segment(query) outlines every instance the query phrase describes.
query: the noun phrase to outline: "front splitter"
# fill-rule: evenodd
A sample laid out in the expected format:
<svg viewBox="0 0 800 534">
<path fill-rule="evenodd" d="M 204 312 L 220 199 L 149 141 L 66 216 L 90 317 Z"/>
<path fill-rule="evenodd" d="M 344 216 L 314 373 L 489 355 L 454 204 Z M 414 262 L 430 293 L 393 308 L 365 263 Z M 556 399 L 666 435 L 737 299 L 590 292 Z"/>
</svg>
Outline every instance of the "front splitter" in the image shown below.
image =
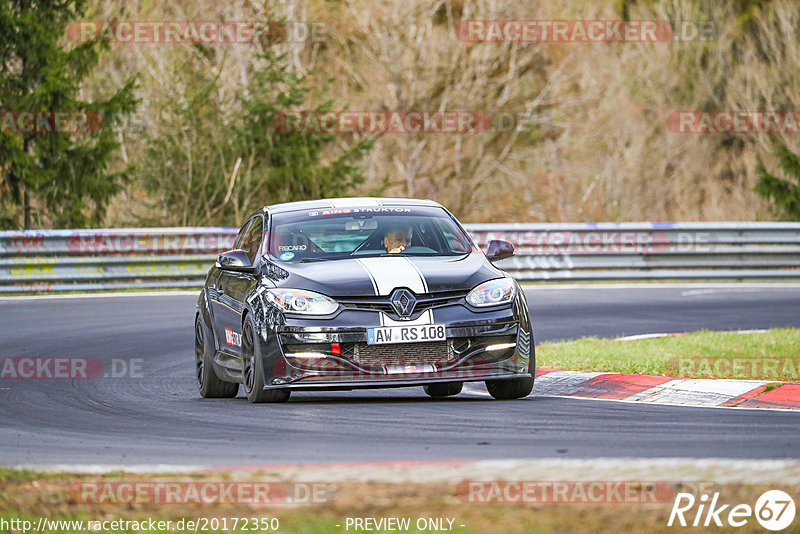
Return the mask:
<svg viewBox="0 0 800 534">
<path fill-rule="evenodd" d="M 499 380 L 530 377 L 530 373 L 505 373 L 503 374 L 488 374 L 481 376 L 418 376 L 406 378 L 396 378 L 388 379 L 370 378 L 355 380 L 351 379 L 345 380 L 333 380 L 327 377 L 312 377 L 301 379 L 295 382 L 283 384 L 265 386 L 264 390 L 275 389 L 308 390 L 344 390 L 423 386 L 436 383 L 465 382 L 481 382 L 487 380 Z"/>
</svg>

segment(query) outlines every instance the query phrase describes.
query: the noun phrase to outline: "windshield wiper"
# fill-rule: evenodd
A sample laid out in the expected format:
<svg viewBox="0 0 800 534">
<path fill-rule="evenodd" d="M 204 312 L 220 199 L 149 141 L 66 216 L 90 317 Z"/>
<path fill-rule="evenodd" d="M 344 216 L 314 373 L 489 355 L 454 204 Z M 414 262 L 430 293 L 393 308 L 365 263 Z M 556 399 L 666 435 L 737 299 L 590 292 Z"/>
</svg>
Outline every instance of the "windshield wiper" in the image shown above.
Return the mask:
<svg viewBox="0 0 800 534">
<path fill-rule="evenodd" d="M 330 258 L 316 257 L 305 257 L 307 258 L 302 258 L 299 263 L 308 263 L 315 262 L 328 261 L 329 259 Z"/>
</svg>

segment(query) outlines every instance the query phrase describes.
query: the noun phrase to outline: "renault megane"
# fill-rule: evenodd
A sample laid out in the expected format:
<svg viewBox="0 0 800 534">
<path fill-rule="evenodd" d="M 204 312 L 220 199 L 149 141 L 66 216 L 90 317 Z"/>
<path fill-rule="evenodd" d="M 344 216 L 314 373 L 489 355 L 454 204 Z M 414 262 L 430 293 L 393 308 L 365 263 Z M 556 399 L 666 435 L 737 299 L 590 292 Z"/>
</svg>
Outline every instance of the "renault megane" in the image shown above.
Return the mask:
<svg viewBox="0 0 800 534">
<path fill-rule="evenodd" d="M 196 374 L 201 397 L 236 397 L 241 383 L 250 402 L 285 402 L 293 390 L 335 390 L 419 386 L 431 397 L 458 395 L 464 382 L 484 381 L 494 399 L 514 399 L 526 396 L 532 391 L 535 362 L 532 331 L 524 295 L 516 281 L 491 262 L 512 256 L 515 248 L 506 241 L 490 241 L 485 255 L 452 214 L 434 201 L 381 198 L 346 198 L 270 205 L 251 215 L 238 233 L 232 250 L 222 253 L 210 270 L 197 303 L 195 330 Z"/>
</svg>

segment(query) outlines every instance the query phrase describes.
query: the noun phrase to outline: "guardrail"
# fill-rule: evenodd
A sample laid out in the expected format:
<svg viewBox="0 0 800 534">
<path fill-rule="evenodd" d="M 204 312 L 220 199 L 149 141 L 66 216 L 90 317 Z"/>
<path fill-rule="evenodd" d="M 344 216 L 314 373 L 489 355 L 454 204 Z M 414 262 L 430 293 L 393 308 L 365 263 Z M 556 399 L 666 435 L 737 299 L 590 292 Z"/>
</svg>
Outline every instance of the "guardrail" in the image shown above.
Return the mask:
<svg viewBox="0 0 800 534">
<path fill-rule="evenodd" d="M 474 224 L 468 228 L 482 246 L 492 239 L 504 239 L 516 244 L 516 256 L 497 264 L 521 280 L 601 281 L 610 280 L 708 280 L 713 279 L 744 280 L 800 279 L 800 223 L 727 222 L 723 223 L 616 223 L 544 224 Z"/>
<path fill-rule="evenodd" d="M 465 226 L 483 248 L 493 239 L 504 239 L 516 245 L 517 255 L 497 263 L 521 281 L 592 281 L 681 279 L 686 280 L 739 280 L 800 279 L 800 223 L 579 223 L 537 224 L 474 224 Z M 117 289 L 199 288 L 218 253 L 231 247 L 237 231 L 231 227 L 131 229 L 0 231 L 0 293 L 83 291 Z"/>
<path fill-rule="evenodd" d="M 233 244 L 238 229 L 218 227 L 176 228 L 0 231 L 0 293 L 52 292 L 124 289 L 198 288 L 202 286 L 206 274 L 219 252 L 229 249 Z"/>
</svg>

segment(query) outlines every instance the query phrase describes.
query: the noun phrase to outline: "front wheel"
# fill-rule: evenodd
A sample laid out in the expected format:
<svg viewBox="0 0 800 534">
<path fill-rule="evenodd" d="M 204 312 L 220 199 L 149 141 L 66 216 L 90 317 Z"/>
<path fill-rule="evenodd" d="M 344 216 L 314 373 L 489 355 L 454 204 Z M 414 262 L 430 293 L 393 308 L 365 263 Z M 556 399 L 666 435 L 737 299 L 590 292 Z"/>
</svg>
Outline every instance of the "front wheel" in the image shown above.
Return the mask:
<svg viewBox="0 0 800 534">
<path fill-rule="evenodd" d="M 463 382 L 452 382 L 450 383 L 440 383 L 422 386 L 425 392 L 429 397 L 438 398 L 457 395 L 462 391 L 463 386 Z"/>
<path fill-rule="evenodd" d="M 493 398 L 500 400 L 508 400 L 522 398 L 530 394 L 533 388 L 534 378 L 531 376 L 517 378 L 497 380 L 486 380 L 486 386 L 488 391 Z"/>
<path fill-rule="evenodd" d="M 202 398 L 234 398 L 238 394 L 239 384 L 223 381 L 216 374 L 212 365 L 214 351 L 212 335 L 199 314 L 196 319 L 195 330 L 195 354 L 196 376 L 199 390 Z"/>
<path fill-rule="evenodd" d="M 265 390 L 264 373 L 260 345 L 256 336 L 256 329 L 249 314 L 245 320 L 243 327 L 242 348 L 242 371 L 245 391 L 248 399 L 251 403 L 279 403 L 288 401 L 291 392 L 287 389 L 275 389 Z"/>
</svg>

